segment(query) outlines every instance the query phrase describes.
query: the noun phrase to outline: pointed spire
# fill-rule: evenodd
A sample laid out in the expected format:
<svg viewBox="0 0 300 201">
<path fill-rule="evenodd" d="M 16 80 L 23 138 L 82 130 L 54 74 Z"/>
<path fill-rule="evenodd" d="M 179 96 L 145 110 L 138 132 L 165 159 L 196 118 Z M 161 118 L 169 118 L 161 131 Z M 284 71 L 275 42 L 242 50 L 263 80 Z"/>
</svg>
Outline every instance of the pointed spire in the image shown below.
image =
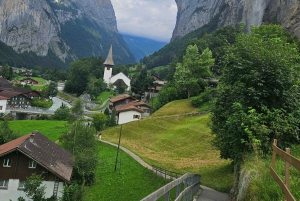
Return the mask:
<svg viewBox="0 0 300 201">
<path fill-rule="evenodd" d="M 108 55 L 104 63 L 105 65 L 114 66 L 114 64 L 112 52 L 112 46 L 111 44 L 110 49 Z"/>
</svg>

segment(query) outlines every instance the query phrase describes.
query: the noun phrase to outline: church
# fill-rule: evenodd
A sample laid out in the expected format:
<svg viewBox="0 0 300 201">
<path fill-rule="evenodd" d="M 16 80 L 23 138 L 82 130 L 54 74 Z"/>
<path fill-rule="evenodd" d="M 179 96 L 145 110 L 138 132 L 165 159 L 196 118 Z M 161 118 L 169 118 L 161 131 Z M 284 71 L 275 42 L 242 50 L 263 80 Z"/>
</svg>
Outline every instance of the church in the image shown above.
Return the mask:
<svg viewBox="0 0 300 201">
<path fill-rule="evenodd" d="M 107 85 L 108 86 L 111 84 L 113 84 L 115 89 L 121 86 L 125 86 L 126 87 L 125 91 L 130 91 L 130 85 L 131 79 L 121 72 L 115 75 L 112 75 L 112 69 L 114 65 L 112 49 L 112 45 L 111 44 L 110 49 L 108 55 L 104 63 L 105 66 L 104 71 L 103 79 L 104 81 Z"/>
</svg>

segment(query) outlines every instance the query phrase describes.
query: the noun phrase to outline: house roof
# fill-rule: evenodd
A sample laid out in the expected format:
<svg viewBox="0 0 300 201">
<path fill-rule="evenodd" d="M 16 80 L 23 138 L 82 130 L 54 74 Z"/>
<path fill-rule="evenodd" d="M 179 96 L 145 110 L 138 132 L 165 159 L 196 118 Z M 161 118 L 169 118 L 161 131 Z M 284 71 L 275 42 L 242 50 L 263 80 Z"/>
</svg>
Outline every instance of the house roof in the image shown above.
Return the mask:
<svg viewBox="0 0 300 201">
<path fill-rule="evenodd" d="M 73 166 L 73 158 L 72 154 L 53 142 L 43 135 L 37 131 L 31 133 L 16 139 L 0 146 L 0 157 L 9 153 L 13 151 L 17 150 L 21 152 L 25 155 L 34 160 L 39 164 L 66 182 L 70 182 L 71 177 L 73 169 L 72 164 Z M 32 143 L 30 140 L 30 135 L 34 135 L 34 140 Z"/>
<path fill-rule="evenodd" d="M 105 65 L 114 66 L 114 64 L 112 52 L 112 46 L 111 44 L 110 49 L 108 55 L 104 63 Z"/>
<path fill-rule="evenodd" d="M 119 105 L 114 108 L 116 108 L 116 112 L 121 112 L 135 110 L 133 111 L 137 111 L 141 113 L 144 113 L 143 109 L 139 108 L 142 106 L 149 107 L 147 108 L 152 108 L 152 106 L 142 101 L 136 101 L 138 100 L 131 102 L 130 102 L 126 104 L 122 105 Z"/>
<path fill-rule="evenodd" d="M 126 99 L 131 97 L 133 100 L 134 98 L 127 94 L 123 94 L 121 95 L 120 95 L 116 97 L 110 99 L 110 102 L 113 103 L 118 102 L 118 101 Z"/>
<path fill-rule="evenodd" d="M 8 97 L 0 96 L 0 100 L 6 100 L 7 98 Z"/>
<path fill-rule="evenodd" d="M 9 99 L 18 95 L 23 94 L 21 92 L 9 91 L 5 90 L 0 92 L 0 96 L 3 96 L 8 98 Z"/>
<path fill-rule="evenodd" d="M 13 87 L 13 90 L 16 92 L 20 92 L 24 94 L 29 93 L 35 90 L 33 90 L 33 89 L 25 87 Z"/>
<path fill-rule="evenodd" d="M 19 81 L 29 80 L 33 80 L 31 81 L 39 82 L 34 79 L 29 77 L 26 78 L 24 78 L 21 80 Z"/>
</svg>

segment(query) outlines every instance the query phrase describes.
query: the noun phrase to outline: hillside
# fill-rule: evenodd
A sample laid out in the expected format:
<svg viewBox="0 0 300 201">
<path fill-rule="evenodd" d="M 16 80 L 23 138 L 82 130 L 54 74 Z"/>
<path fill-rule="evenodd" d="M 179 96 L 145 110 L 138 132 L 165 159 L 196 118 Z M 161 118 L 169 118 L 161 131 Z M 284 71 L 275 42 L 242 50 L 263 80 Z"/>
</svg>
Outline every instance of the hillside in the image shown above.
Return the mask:
<svg viewBox="0 0 300 201">
<path fill-rule="evenodd" d="M 135 57 L 136 61 L 140 61 L 140 59 L 144 58 L 144 57 L 154 53 L 156 51 L 157 51 L 166 45 L 168 43 L 162 42 L 161 42 L 145 38 L 122 34 L 123 38 L 125 41 L 128 47 Z"/>
<path fill-rule="evenodd" d="M 230 160 L 221 160 L 219 156 L 219 152 L 211 146 L 211 141 L 213 137 L 208 127 L 209 119 L 209 114 L 198 116 L 181 116 L 179 115 L 199 111 L 191 106 L 188 100 L 181 100 L 172 102 L 163 107 L 150 117 L 141 121 L 133 122 L 123 125 L 122 134 L 121 145 L 129 149 L 138 155 L 149 164 L 154 164 L 173 171 L 183 173 L 188 172 L 192 172 L 201 174 L 203 184 L 223 191 L 229 191 L 233 182 L 232 168 Z M 103 139 L 117 144 L 119 135 L 120 127 L 118 126 L 102 132 Z"/>
</svg>

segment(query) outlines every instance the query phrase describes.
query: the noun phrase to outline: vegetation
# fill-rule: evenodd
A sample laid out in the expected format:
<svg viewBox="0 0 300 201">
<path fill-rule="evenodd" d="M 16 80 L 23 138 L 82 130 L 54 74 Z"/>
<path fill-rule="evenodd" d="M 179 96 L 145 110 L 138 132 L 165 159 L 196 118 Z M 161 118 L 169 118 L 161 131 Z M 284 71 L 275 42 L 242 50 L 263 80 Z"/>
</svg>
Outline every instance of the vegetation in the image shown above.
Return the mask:
<svg viewBox="0 0 300 201">
<path fill-rule="evenodd" d="M 202 178 L 201 180 L 202 184 L 223 191 L 227 192 L 232 188 L 233 178 L 231 161 L 220 159 L 219 152 L 210 145 L 213 139 L 210 129 L 207 125 L 210 121 L 210 115 L 194 116 L 179 116 L 182 114 L 199 111 L 199 109 L 192 107 L 189 100 L 179 100 L 170 103 L 156 112 L 149 118 L 135 122 L 133 122 L 123 125 L 122 134 L 121 145 L 136 153 L 149 164 L 153 164 L 164 168 L 170 170 L 183 173 L 190 172 L 201 174 Z M 102 131 L 102 139 L 116 143 L 118 143 L 119 133 L 119 126 Z"/>
<path fill-rule="evenodd" d="M 96 169 L 96 180 L 94 184 L 90 187 L 86 189 L 85 194 L 83 200 L 88 201 L 109 200 L 120 201 L 127 200 L 136 201 L 140 200 L 159 188 L 169 182 L 160 177 L 156 176 L 152 171 L 147 169 L 143 167 L 132 158 L 121 150 L 120 150 L 118 163 L 117 166 L 117 171 L 114 171 L 115 162 L 116 158 L 116 154 L 117 148 L 106 144 L 99 141 L 97 145 L 98 149 L 97 152 L 98 154 L 99 164 Z"/>
<path fill-rule="evenodd" d="M 22 135 L 28 134 L 36 130 L 38 131 L 54 142 L 58 140 L 59 137 L 70 129 L 70 125 L 65 121 L 58 121 L 50 120 L 52 121 L 46 120 L 21 120 L 17 121 L 10 121 L 9 124 L 9 128 L 15 132 L 21 133 L 19 134 Z"/>
<path fill-rule="evenodd" d="M 0 128 L 1 126 L 0 133 L 0 145 L 8 142 L 20 136 L 21 135 L 17 132 L 19 131 L 12 130 L 9 126 L 9 122 L 6 120 L 2 121 L 4 122 L 0 122 Z"/>
<path fill-rule="evenodd" d="M 36 107 L 46 108 L 50 108 L 51 107 L 53 103 L 51 99 L 44 100 L 42 99 L 38 99 L 36 98 L 32 100 L 31 105 L 31 106 Z"/>
<path fill-rule="evenodd" d="M 263 25 L 258 28 L 253 27 L 251 36 L 242 33 L 238 35 L 237 41 L 228 51 L 225 57 L 223 73 L 221 80 L 215 105 L 212 111 L 212 130 L 216 137 L 214 144 L 221 152 L 221 157 L 227 159 L 231 159 L 236 163 L 242 160 L 247 153 L 253 152 L 253 148 L 257 148 L 264 153 L 269 153 L 272 140 L 276 138 L 284 145 L 288 145 L 292 143 L 298 143 L 299 135 L 299 76 L 299 55 L 297 51 L 297 46 L 291 37 L 284 31 L 282 27 L 275 25 Z"/>
</svg>

